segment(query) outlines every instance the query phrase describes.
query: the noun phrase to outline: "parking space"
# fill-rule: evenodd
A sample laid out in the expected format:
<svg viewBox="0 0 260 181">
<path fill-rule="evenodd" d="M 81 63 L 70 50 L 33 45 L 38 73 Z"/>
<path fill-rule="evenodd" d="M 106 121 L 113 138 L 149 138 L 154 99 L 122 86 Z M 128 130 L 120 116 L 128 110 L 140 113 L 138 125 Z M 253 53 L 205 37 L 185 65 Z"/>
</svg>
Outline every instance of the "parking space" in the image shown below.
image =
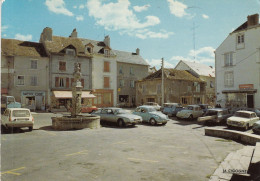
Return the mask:
<svg viewBox="0 0 260 181">
<path fill-rule="evenodd" d="M 34 131 L 30 132 L 25 129 L 19 132 L 12 134 L 2 134 L 2 163 L 1 180 L 24 180 L 28 181 L 37 179 L 38 180 L 146 180 L 207 180 L 217 167 L 222 160 L 232 151 L 242 148 L 241 144 L 231 141 L 204 136 L 204 126 L 198 124 L 194 121 L 181 121 L 173 119 L 164 126 L 151 126 L 148 124 L 143 124 L 132 127 L 123 128 L 119 128 L 114 125 L 107 124 L 99 129 L 88 129 L 69 131 L 54 131 L 51 127 L 51 117 L 57 115 L 50 113 L 38 113 L 34 115 L 35 119 Z"/>
</svg>

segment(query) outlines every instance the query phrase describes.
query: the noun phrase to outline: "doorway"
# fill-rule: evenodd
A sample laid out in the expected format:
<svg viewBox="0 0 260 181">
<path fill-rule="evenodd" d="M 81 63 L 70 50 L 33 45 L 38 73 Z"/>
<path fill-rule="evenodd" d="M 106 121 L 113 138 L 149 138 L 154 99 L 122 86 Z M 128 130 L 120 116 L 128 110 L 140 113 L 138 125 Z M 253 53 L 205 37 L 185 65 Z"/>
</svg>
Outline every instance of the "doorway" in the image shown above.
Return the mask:
<svg viewBox="0 0 260 181">
<path fill-rule="evenodd" d="M 254 108 L 254 95 L 247 95 L 247 107 L 250 108 Z"/>
</svg>

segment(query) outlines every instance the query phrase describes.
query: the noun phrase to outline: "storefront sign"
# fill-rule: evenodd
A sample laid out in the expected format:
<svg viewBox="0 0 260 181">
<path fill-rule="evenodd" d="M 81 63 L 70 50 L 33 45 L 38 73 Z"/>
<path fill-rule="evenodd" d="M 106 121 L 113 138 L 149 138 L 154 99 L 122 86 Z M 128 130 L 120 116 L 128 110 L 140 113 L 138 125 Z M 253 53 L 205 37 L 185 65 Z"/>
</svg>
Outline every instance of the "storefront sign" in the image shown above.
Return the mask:
<svg viewBox="0 0 260 181">
<path fill-rule="evenodd" d="M 41 92 L 31 91 L 23 91 L 21 92 L 22 96 L 45 96 L 45 92 Z"/>
<path fill-rule="evenodd" d="M 254 84 L 240 84 L 239 87 L 239 89 L 253 89 L 254 88 Z"/>
</svg>

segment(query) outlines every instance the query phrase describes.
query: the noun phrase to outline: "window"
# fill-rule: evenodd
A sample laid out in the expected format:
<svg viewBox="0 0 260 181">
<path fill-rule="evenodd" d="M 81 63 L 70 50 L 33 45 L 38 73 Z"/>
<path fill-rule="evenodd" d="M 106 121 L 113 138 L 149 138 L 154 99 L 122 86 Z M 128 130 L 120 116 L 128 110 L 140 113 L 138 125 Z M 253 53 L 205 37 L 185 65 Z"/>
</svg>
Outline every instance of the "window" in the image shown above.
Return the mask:
<svg viewBox="0 0 260 181">
<path fill-rule="evenodd" d="M 133 88 L 135 87 L 134 84 L 135 83 L 134 80 L 130 80 L 130 87 Z"/>
<path fill-rule="evenodd" d="M 92 47 L 87 47 L 87 51 L 88 53 L 92 53 L 93 49 L 92 51 Z"/>
<path fill-rule="evenodd" d="M 59 64 L 59 70 L 64 71 L 66 71 L 66 62 L 64 62 L 60 61 Z"/>
<path fill-rule="evenodd" d="M 81 71 L 81 63 L 78 62 L 79 68 L 80 73 Z"/>
<path fill-rule="evenodd" d="M 123 87 L 124 85 L 124 80 L 120 79 L 119 84 L 120 87 Z"/>
<path fill-rule="evenodd" d="M 62 78 L 60 78 L 59 81 L 59 87 L 64 87 L 65 85 L 64 79 Z"/>
<path fill-rule="evenodd" d="M 130 67 L 130 75 L 134 75 L 134 72 L 133 67 Z"/>
<path fill-rule="evenodd" d="M 233 53 L 231 52 L 229 53 L 224 54 L 224 60 L 225 66 L 232 66 L 233 64 Z"/>
<path fill-rule="evenodd" d="M 191 86 L 187 86 L 187 91 L 190 92 L 191 92 Z"/>
<path fill-rule="evenodd" d="M 210 81 L 210 88 L 214 88 L 214 84 L 213 81 Z"/>
<path fill-rule="evenodd" d="M 37 77 L 36 76 L 32 76 L 31 79 L 31 86 L 37 86 Z"/>
<path fill-rule="evenodd" d="M 110 88 L 110 78 L 108 77 L 104 77 L 104 88 Z"/>
<path fill-rule="evenodd" d="M 196 92 L 200 92 L 200 85 L 199 82 L 196 86 Z"/>
<path fill-rule="evenodd" d="M 19 76 L 18 75 L 17 80 L 18 78 L 17 85 L 24 85 L 24 76 Z"/>
<path fill-rule="evenodd" d="M 187 98 L 183 97 L 182 98 L 182 104 L 188 104 Z"/>
<path fill-rule="evenodd" d="M 225 72 L 224 77 L 224 82 L 225 86 L 232 87 L 234 83 L 234 77 L 233 72 Z"/>
<path fill-rule="evenodd" d="M 237 38 L 237 44 L 244 43 L 244 34 L 240 35 L 238 35 Z"/>
<path fill-rule="evenodd" d="M 67 56 L 68 55 L 74 56 L 75 55 L 75 51 L 72 49 L 67 49 L 66 52 Z"/>
<path fill-rule="evenodd" d="M 123 74 L 123 67 L 121 65 L 119 68 L 119 74 Z"/>
<path fill-rule="evenodd" d="M 31 60 L 31 69 L 37 69 L 37 60 Z"/>
<path fill-rule="evenodd" d="M 110 62 L 106 61 L 104 61 L 104 72 L 110 72 Z"/>
<path fill-rule="evenodd" d="M 110 51 L 107 49 L 105 49 L 104 52 L 105 56 L 110 56 Z"/>
<path fill-rule="evenodd" d="M 161 84 L 157 84 L 157 92 L 158 94 L 161 93 Z"/>
</svg>

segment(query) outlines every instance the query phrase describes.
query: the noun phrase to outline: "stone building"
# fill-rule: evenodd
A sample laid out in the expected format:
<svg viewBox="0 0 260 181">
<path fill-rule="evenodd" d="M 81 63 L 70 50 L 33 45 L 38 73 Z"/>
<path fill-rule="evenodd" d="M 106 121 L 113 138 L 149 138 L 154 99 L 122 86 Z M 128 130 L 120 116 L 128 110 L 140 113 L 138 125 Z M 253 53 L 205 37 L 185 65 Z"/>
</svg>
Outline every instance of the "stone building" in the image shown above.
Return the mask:
<svg viewBox="0 0 260 181">
<path fill-rule="evenodd" d="M 49 77 L 49 59 L 45 50 L 42 44 L 40 43 L 10 39 L 1 39 L 1 94 L 11 95 L 15 97 L 16 101 L 21 102 L 22 106 L 34 110 L 44 110 L 50 103 L 47 98 L 49 95 L 48 89 Z"/>
<path fill-rule="evenodd" d="M 169 69 L 164 69 L 164 101 L 165 103 L 169 102 L 174 103 L 180 103 L 183 105 L 205 103 L 205 94 L 206 82 L 196 77 L 187 71 L 183 70 Z M 143 79 L 136 82 L 136 101 L 137 105 L 141 105 L 146 102 L 156 102 L 161 105 L 162 101 L 161 82 L 162 84 L 162 73 L 161 69 Z"/>
<path fill-rule="evenodd" d="M 149 65 L 140 55 L 140 50 L 137 48 L 135 53 L 116 50 L 114 50 L 115 54 L 116 54 L 117 66 L 117 98 L 118 106 L 127 107 L 132 107 L 136 105 L 136 98 L 135 83 L 136 81 L 144 78 L 144 77 L 148 76 L 148 69 Z"/>
<path fill-rule="evenodd" d="M 51 108 L 66 108 L 70 107 L 71 103 L 72 95 L 72 84 L 74 80 L 73 76 L 74 68 L 74 63 L 79 63 L 82 76 L 81 82 L 83 87 L 83 91 L 82 96 L 83 100 L 82 104 L 91 104 L 94 97 L 91 93 L 92 85 L 92 64 L 91 57 L 90 53 L 86 52 L 84 46 L 79 38 L 77 38 L 77 32 L 75 28 L 70 36 L 66 37 L 54 36 L 51 28 L 44 28 L 40 38 L 40 42 L 44 45 L 46 51 L 49 57 L 49 78 L 48 91 L 51 96 L 49 97 L 51 102 Z"/>
<path fill-rule="evenodd" d="M 195 76 L 206 82 L 205 97 L 205 98 L 204 102 L 212 106 L 215 106 L 215 68 L 212 67 L 204 64 L 192 62 L 188 61 L 180 60 L 178 64 L 176 65 L 175 69 L 180 70 L 186 70 Z"/>
<path fill-rule="evenodd" d="M 229 107 L 234 108 L 241 107 L 256 108 L 260 108 L 260 32 L 259 15 L 255 14 L 247 17 L 247 21 L 231 32 L 215 51 L 216 82 L 216 89 L 217 103 L 224 107 Z"/>
<path fill-rule="evenodd" d="M 98 107 L 108 107 L 115 106 L 117 103 L 117 73 L 116 56 L 114 52 L 110 46 L 110 37 L 106 36 L 103 41 L 99 41 L 80 38 L 84 46 L 85 52 L 90 54 L 92 57 L 92 66 L 91 64 L 92 72 L 92 84 L 93 94 L 97 97 L 93 99 L 92 104 Z"/>
</svg>

